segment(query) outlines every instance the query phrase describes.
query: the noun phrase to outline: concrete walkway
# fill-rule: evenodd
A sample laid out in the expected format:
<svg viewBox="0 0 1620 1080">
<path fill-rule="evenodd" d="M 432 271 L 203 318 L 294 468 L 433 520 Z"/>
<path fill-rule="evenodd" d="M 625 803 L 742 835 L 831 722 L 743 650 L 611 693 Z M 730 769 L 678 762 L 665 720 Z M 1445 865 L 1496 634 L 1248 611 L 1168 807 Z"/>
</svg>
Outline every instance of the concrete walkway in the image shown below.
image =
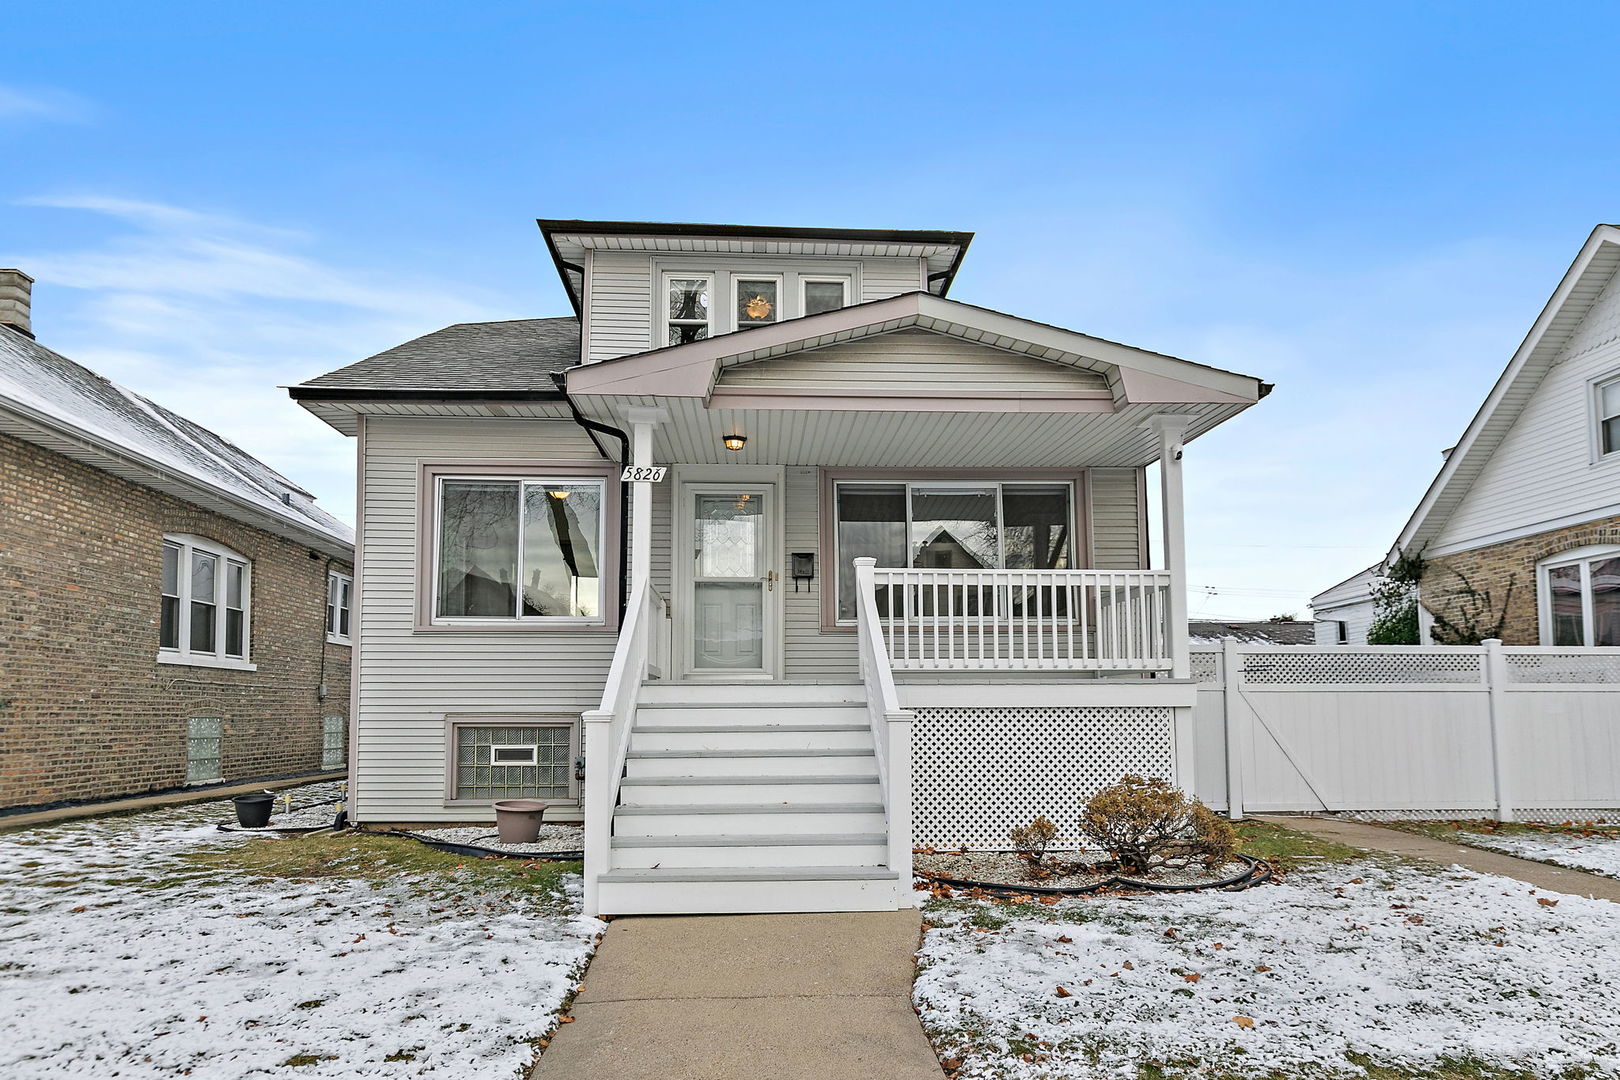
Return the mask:
<svg viewBox="0 0 1620 1080">
<path fill-rule="evenodd" d="M 227 797 L 314 783 L 346 779 L 347 772 L 335 771 L 282 779 L 195 788 L 152 795 L 102 801 L 8 815 L 0 815 L 0 830 L 4 830 L 66 820 L 146 810 L 168 806 L 221 799 Z"/>
<path fill-rule="evenodd" d="M 1365 822 L 1333 818 L 1289 817 L 1259 817 L 1263 821 L 1351 846 L 1449 865 L 1456 864 L 1471 870 L 1514 878 L 1540 888 L 1602 899 L 1620 903 L 1620 880 L 1573 869 L 1559 867 Z"/>
<path fill-rule="evenodd" d="M 562 1025 L 532 1074 L 532 1080 L 576 1080 L 581 1077 L 649 1080 L 940 1080 L 942 1071 L 909 1001 L 921 928 L 919 911 L 841 914 L 627 917 L 612 921 L 571 1010 L 575 1023 Z"/>
</svg>

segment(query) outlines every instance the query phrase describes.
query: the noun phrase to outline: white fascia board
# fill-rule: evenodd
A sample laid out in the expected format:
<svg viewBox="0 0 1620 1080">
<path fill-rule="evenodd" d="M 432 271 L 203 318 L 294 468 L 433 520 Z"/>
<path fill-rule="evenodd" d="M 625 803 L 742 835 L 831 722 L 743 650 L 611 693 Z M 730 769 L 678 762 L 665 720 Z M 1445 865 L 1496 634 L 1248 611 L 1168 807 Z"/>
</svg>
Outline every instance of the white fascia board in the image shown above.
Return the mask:
<svg viewBox="0 0 1620 1080">
<path fill-rule="evenodd" d="M 1476 469 L 1471 460 L 1478 451 L 1488 455 L 1500 444 L 1501 436 L 1487 443 L 1482 435 L 1533 359 L 1550 363 L 1552 357 L 1540 355 L 1550 327 L 1591 268 L 1593 261 L 1605 246 L 1620 246 L 1620 229 L 1602 224 L 1594 229 L 1535 322 L 1450 453 L 1389 552 L 1390 560 L 1430 537 L 1444 525 L 1444 518 L 1431 520 L 1438 506 L 1467 464 L 1469 483 L 1485 463 L 1481 461 Z M 1601 272 L 1613 274 L 1612 266 Z M 1544 369 L 1535 373 L 1538 380 Z"/>
</svg>

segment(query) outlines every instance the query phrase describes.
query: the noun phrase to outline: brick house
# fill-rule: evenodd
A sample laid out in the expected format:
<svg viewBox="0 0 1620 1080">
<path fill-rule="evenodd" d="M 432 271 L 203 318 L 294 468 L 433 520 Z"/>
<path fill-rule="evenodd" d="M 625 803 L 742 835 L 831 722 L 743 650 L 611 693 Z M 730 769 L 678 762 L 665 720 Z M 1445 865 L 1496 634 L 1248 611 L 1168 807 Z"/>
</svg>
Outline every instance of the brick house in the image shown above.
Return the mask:
<svg viewBox="0 0 1620 1080">
<path fill-rule="evenodd" d="M 1602 224 L 1594 230 L 1403 529 L 1390 555 L 1421 555 L 1426 565 L 1418 588 L 1424 640 L 1499 636 L 1509 645 L 1620 646 L 1620 278 L 1620 228 Z"/>
<path fill-rule="evenodd" d="M 302 489 L 218 436 L 35 342 L 28 317 L 31 279 L 15 270 L 0 270 L 0 811 L 223 781 L 313 773 L 344 766 L 349 706 L 353 533 Z"/>
</svg>

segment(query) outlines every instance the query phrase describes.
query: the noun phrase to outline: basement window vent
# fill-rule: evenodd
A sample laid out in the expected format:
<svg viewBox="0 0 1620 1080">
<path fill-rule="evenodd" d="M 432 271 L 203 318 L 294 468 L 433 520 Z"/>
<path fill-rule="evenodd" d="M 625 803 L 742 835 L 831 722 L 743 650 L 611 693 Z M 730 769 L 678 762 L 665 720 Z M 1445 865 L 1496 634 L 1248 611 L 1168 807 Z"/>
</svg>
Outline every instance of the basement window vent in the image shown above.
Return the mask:
<svg viewBox="0 0 1620 1080">
<path fill-rule="evenodd" d="M 215 717 L 194 717 L 188 719 L 187 760 L 187 783 L 201 783 L 216 782 L 222 779 L 222 719 Z"/>
<path fill-rule="evenodd" d="M 538 755 L 538 747 L 533 745 L 492 745 L 490 749 L 491 755 L 491 764 L 497 766 L 535 766 L 539 764 Z"/>
</svg>

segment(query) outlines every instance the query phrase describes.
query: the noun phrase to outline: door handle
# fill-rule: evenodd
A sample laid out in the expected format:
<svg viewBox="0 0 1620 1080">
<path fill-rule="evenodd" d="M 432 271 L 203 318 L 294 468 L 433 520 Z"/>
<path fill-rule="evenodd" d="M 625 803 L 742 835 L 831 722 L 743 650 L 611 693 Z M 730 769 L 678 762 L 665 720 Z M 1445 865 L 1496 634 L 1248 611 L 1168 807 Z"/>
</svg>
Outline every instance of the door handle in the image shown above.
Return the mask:
<svg viewBox="0 0 1620 1080">
<path fill-rule="evenodd" d="M 777 572 L 773 570 L 767 572 L 766 581 L 768 591 L 774 591 L 774 586 L 778 578 Z"/>
</svg>

